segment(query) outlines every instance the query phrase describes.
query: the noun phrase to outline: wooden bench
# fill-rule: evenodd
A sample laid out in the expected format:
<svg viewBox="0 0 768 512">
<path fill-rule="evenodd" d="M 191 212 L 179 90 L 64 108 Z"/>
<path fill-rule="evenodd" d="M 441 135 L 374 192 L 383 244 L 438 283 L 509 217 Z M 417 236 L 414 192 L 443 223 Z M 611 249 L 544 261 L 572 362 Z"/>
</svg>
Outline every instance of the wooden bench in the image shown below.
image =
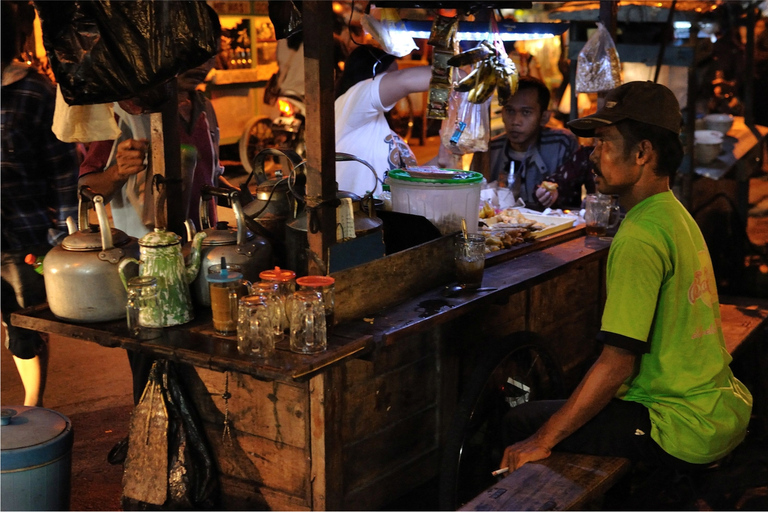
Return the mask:
<svg viewBox="0 0 768 512">
<path fill-rule="evenodd" d="M 526 464 L 480 494 L 460 509 L 469 511 L 510 510 L 584 510 L 586 505 L 601 496 L 621 478 L 630 468 L 630 460 L 622 458 L 554 452 L 547 459 Z"/>
<path fill-rule="evenodd" d="M 609 489 L 630 469 L 630 461 L 624 458 L 553 452 L 549 458 L 525 465 L 476 497 L 460 509 L 473 511 L 522 510 L 569 510 L 584 509 L 586 505 L 603 495 Z M 768 300 L 738 297 L 725 297 L 721 309 L 722 326 L 727 350 L 737 361 L 742 355 L 748 358 L 752 348 L 764 349 L 758 344 L 768 342 Z M 768 385 L 763 376 L 753 393 L 768 389 Z"/>
</svg>

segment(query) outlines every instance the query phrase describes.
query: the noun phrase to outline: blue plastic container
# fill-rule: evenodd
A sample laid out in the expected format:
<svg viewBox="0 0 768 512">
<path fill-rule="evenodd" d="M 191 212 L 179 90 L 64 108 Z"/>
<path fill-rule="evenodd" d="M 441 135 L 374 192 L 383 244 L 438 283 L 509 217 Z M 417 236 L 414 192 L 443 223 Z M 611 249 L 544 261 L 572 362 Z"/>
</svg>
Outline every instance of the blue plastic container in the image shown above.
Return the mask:
<svg viewBox="0 0 768 512">
<path fill-rule="evenodd" d="M 3 510 L 68 510 L 70 502 L 71 466 L 71 457 L 73 441 L 73 432 L 70 420 L 65 416 L 53 410 L 38 407 L 12 406 L 2 408 L 2 423 L 0 434 L 2 449 L 0 456 L 1 473 L 0 478 L 0 498 Z"/>
</svg>

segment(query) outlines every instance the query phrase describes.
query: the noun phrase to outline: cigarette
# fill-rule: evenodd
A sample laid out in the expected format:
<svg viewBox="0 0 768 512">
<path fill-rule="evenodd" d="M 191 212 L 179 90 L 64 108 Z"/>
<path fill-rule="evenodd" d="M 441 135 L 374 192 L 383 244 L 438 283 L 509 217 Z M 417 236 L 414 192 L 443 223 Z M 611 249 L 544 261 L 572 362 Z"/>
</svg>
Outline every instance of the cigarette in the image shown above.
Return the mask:
<svg viewBox="0 0 768 512">
<path fill-rule="evenodd" d="M 493 477 L 494 476 L 497 476 L 505 473 L 509 471 L 509 468 L 507 467 L 503 467 L 492 472 Z"/>
</svg>

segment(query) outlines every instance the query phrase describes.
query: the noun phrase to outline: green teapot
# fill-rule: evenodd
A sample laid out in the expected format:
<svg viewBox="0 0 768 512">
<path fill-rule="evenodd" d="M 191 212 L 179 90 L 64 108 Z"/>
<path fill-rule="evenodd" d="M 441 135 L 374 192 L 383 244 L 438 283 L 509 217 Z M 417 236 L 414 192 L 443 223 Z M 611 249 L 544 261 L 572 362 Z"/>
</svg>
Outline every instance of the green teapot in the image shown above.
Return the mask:
<svg viewBox="0 0 768 512">
<path fill-rule="evenodd" d="M 196 277 L 200 268 L 202 243 L 207 233 L 201 232 L 196 234 L 191 244 L 190 261 L 186 267 L 181 248 L 181 237 L 162 228 L 156 228 L 139 240 L 140 261 L 132 258 L 127 258 L 120 263 L 119 272 L 123 285 L 127 288 L 127 281 L 124 269 L 128 264 L 133 263 L 139 265 L 139 276 L 154 276 L 157 280 L 157 307 L 149 310 L 142 310 L 139 317 L 139 324 L 146 327 L 164 327 L 182 324 L 193 320 L 193 309 L 189 285 Z"/>
</svg>

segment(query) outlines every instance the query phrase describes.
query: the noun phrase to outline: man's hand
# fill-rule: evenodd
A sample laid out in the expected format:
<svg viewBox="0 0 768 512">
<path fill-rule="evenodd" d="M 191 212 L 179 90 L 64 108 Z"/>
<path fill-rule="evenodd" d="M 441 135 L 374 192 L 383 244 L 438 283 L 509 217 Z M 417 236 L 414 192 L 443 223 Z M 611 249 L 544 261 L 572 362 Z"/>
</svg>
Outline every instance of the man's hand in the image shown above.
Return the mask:
<svg viewBox="0 0 768 512">
<path fill-rule="evenodd" d="M 123 180 L 142 171 L 146 168 L 145 161 L 147 152 L 148 144 L 147 140 L 128 139 L 118 144 L 116 156 L 117 166 L 117 177 Z"/>
<path fill-rule="evenodd" d="M 559 196 L 558 190 L 556 188 L 552 190 L 540 185 L 535 192 L 536 197 L 541 204 L 545 207 L 549 207 L 553 205 L 556 201 Z"/>
<path fill-rule="evenodd" d="M 506 448 L 500 464 L 500 468 L 508 468 L 509 472 L 514 471 L 519 468 L 524 464 L 528 462 L 544 459 L 550 456 L 551 450 L 542 444 L 533 436 L 525 440 L 514 444 Z"/>
</svg>

